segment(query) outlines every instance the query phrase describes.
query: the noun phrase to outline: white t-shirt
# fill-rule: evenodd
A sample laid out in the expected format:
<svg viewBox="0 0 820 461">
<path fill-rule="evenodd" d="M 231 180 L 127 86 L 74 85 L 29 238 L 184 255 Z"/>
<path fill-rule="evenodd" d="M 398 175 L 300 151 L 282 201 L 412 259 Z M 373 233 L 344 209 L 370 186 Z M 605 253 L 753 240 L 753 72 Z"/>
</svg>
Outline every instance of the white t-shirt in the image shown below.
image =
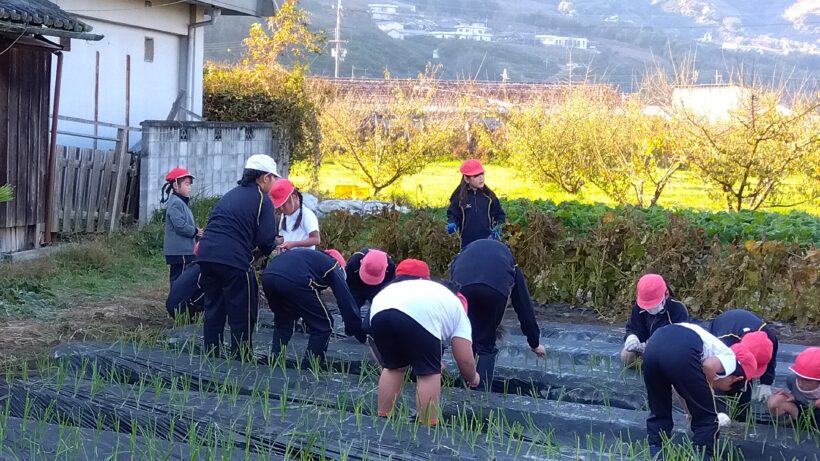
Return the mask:
<svg viewBox="0 0 820 461">
<path fill-rule="evenodd" d="M 298 209 L 289 215 L 282 215 L 279 222 L 279 234 L 283 237 L 284 241 L 298 241 L 308 239 L 310 232 L 319 231 L 319 223 L 315 213 L 306 206 L 301 206 L 302 219 L 300 225 L 294 230 L 292 230 L 300 212 Z M 286 229 L 281 228 L 283 219 L 286 224 Z M 315 245 L 303 248 L 315 249 Z"/>
<path fill-rule="evenodd" d="M 716 337 L 701 327 L 697 325 L 689 323 L 679 323 L 678 325 L 688 328 L 696 332 L 700 337 L 703 343 L 703 353 L 702 360 L 711 357 L 717 357 L 722 363 L 725 373 L 717 375 L 720 378 L 727 376 L 735 372 L 737 364 L 736 357 L 733 351 Z"/>
<path fill-rule="evenodd" d="M 397 309 L 413 319 L 434 336 L 443 341 L 447 341 L 454 337 L 458 337 L 472 341 L 471 325 L 459 299 L 447 288 L 438 283 L 427 280 L 410 280 L 390 284 L 381 291 L 374 297 L 370 310 L 371 319 L 379 312 L 390 309 Z"/>
</svg>

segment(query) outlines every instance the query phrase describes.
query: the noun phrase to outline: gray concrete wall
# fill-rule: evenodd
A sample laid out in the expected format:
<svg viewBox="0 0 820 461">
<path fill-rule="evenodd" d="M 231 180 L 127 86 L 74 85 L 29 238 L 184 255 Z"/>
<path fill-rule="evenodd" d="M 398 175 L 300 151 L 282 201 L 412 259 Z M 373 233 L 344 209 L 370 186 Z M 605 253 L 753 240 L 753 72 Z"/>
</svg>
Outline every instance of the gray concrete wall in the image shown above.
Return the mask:
<svg viewBox="0 0 820 461">
<path fill-rule="evenodd" d="M 164 183 L 164 175 L 173 167 L 178 166 L 188 169 L 196 178 L 193 189 L 195 195 L 213 196 L 223 194 L 235 186 L 241 176 L 246 158 L 256 154 L 268 154 L 276 161 L 281 175 L 286 176 L 289 168 L 290 149 L 284 129 L 275 127 L 267 123 L 215 122 L 145 121 L 142 125 L 143 134 L 140 160 L 139 223 L 146 223 L 155 210 L 160 207 L 161 189 Z"/>
</svg>

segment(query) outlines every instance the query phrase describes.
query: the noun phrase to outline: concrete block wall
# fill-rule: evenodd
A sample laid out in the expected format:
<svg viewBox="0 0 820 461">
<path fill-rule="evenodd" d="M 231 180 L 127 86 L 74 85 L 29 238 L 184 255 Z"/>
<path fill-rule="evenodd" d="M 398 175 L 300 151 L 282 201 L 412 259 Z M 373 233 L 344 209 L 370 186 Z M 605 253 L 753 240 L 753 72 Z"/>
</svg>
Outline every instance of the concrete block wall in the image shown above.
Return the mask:
<svg viewBox="0 0 820 461">
<path fill-rule="evenodd" d="M 143 132 L 139 177 L 139 223 L 146 223 L 160 206 L 161 190 L 164 183 L 164 174 L 173 167 L 178 166 L 188 169 L 195 177 L 194 194 L 210 196 L 223 194 L 235 186 L 241 176 L 246 158 L 256 154 L 268 154 L 277 162 L 280 174 L 288 175 L 290 153 L 285 130 L 266 123 L 215 122 L 146 121 L 141 124 Z"/>
</svg>

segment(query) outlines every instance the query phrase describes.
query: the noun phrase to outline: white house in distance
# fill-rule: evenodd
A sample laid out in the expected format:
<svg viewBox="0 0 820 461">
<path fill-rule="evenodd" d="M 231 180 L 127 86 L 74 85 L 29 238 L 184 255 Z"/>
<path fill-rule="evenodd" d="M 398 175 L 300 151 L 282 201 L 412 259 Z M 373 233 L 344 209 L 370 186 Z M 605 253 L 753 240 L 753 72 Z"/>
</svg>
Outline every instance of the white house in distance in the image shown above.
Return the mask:
<svg viewBox="0 0 820 461">
<path fill-rule="evenodd" d="M 380 21 L 388 21 L 393 20 L 397 17 L 399 6 L 391 3 L 373 3 L 368 5 L 368 10 L 370 13 L 373 20 Z"/>
<path fill-rule="evenodd" d="M 484 23 L 459 23 L 454 30 L 439 30 L 430 32 L 429 35 L 441 39 L 456 39 L 482 41 L 492 41 L 493 34 L 488 31 L 490 30 Z"/>
<path fill-rule="evenodd" d="M 535 38 L 547 46 L 558 46 L 568 48 L 588 49 L 589 45 L 588 38 L 573 37 L 550 35 L 536 35 Z"/>
<path fill-rule="evenodd" d="M 142 120 L 166 119 L 180 93 L 185 92 L 179 106 L 196 114 L 202 113 L 202 78 L 204 33 L 202 29 L 223 15 L 271 16 L 274 12 L 274 0 L 51 0 L 59 6 L 92 26 L 95 33 L 105 36 L 101 41 L 61 40 L 65 49 L 61 83 L 60 115 L 121 125 L 138 126 Z M 89 124 L 60 120 L 59 131 L 91 135 L 94 127 Z M 57 139 L 60 144 L 90 146 L 94 141 L 90 138 L 62 135 Z M 98 136 L 114 137 L 116 129 L 99 127 Z M 113 143 L 100 140 L 97 145 L 101 148 L 111 148 Z M 139 139 L 139 133 L 131 133 L 130 144 Z M 53 67 L 53 80 L 56 73 L 56 63 Z"/>
</svg>

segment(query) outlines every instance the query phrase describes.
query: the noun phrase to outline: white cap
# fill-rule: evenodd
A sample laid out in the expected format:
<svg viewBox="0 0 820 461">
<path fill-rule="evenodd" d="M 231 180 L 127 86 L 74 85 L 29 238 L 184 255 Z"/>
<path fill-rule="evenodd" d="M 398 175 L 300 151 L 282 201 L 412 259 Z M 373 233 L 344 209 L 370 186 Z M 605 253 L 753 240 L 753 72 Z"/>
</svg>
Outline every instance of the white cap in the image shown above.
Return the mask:
<svg viewBox="0 0 820 461">
<path fill-rule="evenodd" d="M 248 158 L 245 165 L 245 169 L 251 169 L 273 174 L 277 177 L 281 177 L 278 172 L 276 163 L 270 156 L 262 154 L 256 154 Z"/>
<path fill-rule="evenodd" d="M 730 375 L 734 373 L 737 367 L 737 360 L 735 355 L 732 350 L 727 348 L 725 351 L 720 351 L 715 355 L 720 361 L 722 365 L 724 370 L 724 374 L 718 374 L 717 377 L 722 378 Z"/>
</svg>

